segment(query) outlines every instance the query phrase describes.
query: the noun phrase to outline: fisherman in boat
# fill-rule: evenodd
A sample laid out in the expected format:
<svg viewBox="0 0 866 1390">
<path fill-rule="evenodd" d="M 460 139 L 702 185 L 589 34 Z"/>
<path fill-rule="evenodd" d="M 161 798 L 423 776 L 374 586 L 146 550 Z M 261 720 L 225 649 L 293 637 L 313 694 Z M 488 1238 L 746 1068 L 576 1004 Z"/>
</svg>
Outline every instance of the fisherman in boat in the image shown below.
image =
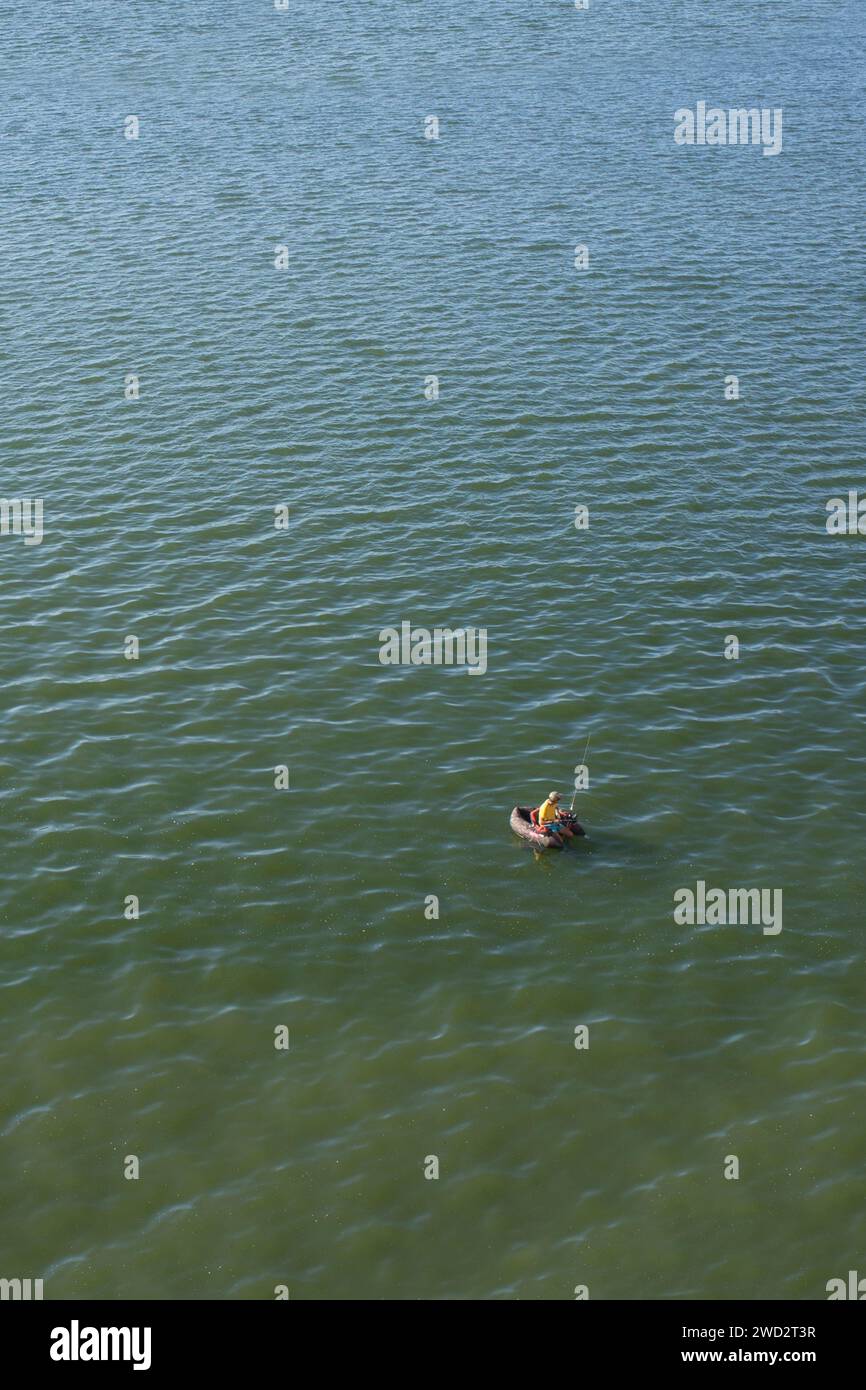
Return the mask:
<svg viewBox="0 0 866 1390">
<path fill-rule="evenodd" d="M 554 790 L 532 816 L 533 821 L 537 819 L 537 826 L 542 832 L 551 836 L 555 844 L 560 845 L 564 839 L 574 838 L 574 832 L 563 815 L 559 810 L 559 803 L 562 795 Z"/>
</svg>

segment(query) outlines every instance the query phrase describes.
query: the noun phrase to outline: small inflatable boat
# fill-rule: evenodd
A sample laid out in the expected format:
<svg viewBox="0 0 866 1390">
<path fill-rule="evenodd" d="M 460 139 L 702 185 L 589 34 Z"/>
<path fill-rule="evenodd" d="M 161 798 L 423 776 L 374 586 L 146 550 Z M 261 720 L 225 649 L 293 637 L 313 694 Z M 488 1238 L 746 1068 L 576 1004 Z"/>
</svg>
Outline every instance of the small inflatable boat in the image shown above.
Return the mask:
<svg viewBox="0 0 866 1390">
<path fill-rule="evenodd" d="M 515 806 L 511 812 L 510 821 L 511 829 L 520 837 L 539 849 L 550 847 L 555 847 L 555 841 L 551 836 L 539 830 L 532 822 L 529 808 L 521 806 Z M 584 836 L 585 832 L 576 819 L 570 812 L 562 812 L 562 818 L 567 821 L 575 836 Z"/>
</svg>

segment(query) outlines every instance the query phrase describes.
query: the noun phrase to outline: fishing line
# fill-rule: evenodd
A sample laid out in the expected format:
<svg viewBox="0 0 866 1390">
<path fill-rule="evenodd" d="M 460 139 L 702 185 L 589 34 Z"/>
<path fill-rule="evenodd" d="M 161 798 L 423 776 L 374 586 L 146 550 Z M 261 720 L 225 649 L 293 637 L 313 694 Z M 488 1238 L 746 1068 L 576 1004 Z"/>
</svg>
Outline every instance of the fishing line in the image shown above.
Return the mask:
<svg viewBox="0 0 866 1390">
<path fill-rule="evenodd" d="M 586 764 L 587 756 L 591 738 L 591 731 L 587 738 L 582 762 L 585 767 Z M 570 808 L 570 812 L 573 812 L 576 796 L 577 787 L 575 787 Z"/>
</svg>

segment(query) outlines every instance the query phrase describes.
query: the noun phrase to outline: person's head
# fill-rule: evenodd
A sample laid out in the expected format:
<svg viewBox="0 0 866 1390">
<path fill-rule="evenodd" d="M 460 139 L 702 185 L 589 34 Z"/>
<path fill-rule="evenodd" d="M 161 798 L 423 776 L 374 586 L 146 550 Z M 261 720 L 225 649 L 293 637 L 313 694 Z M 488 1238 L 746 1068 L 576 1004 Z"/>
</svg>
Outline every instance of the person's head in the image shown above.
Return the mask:
<svg viewBox="0 0 866 1390">
<path fill-rule="evenodd" d="M 555 804 L 559 802 L 561 798 L 561 794 L 557 791 L 552 791 L 549 795 L 548 799 L 550 803 Z"/>
</svg>

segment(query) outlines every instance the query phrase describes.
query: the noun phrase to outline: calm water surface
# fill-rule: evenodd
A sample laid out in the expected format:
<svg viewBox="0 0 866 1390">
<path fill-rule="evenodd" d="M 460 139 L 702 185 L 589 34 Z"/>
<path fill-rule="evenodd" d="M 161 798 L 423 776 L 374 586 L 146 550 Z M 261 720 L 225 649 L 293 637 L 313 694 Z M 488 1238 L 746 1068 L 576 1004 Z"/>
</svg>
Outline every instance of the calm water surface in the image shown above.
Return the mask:
<svg viewBox="0 0 866 1390">
<path fill-rule="evenodd" d="M 44 1277 L 47 1298 L 270 1298 L 280 1282 L 298 1299 L 569 1299 L 582 1283 L 594 1298 L 812 1298 L 864 1258 L 864 599 L 866 539 L 826 535 L 826 499 L 866 483 L 863 472 L 862 5 L 833 0 L 801 5 L 612 4 L 420 3 L 164 3 L 19 7 L 4 26 L 0 320 L 3 496 L 45 498 L 45 541 L 0 540 L 4 625 L 2 754 L 0 1276 Z M 677 148 L 673 111 L 699 102 L 784 108 L 784 150 Z M 402 623 L 487 628 L 488 672 L 380 666 L 379 629 Z M 590 731 L 590 790 L 578 795 L 587 841 L 539 859 L 508 832 L 509 808 L 570 784 Z M 783 889 L 784 927 L 676 925 L 673 893 L 696 882 Z M 589 244 L 590 270 L 573 269 L 575 244 Z M 740 376 L 741 400 L 724 401 L 726 374 Z M 140 376 L 141 400 L 123 399 L 127 374 Z M 576 1025 L 590 1025 L 590 1050 L 574 1050 Z M 725 1156 L 739 1156 L 740 1181 L 723 1179 Z M 576 505 L 590 506 L 590 530 L 574 530 Z M 722 658 L 726 635 L 739 636 L 740 660 Z"/>
</svg>

